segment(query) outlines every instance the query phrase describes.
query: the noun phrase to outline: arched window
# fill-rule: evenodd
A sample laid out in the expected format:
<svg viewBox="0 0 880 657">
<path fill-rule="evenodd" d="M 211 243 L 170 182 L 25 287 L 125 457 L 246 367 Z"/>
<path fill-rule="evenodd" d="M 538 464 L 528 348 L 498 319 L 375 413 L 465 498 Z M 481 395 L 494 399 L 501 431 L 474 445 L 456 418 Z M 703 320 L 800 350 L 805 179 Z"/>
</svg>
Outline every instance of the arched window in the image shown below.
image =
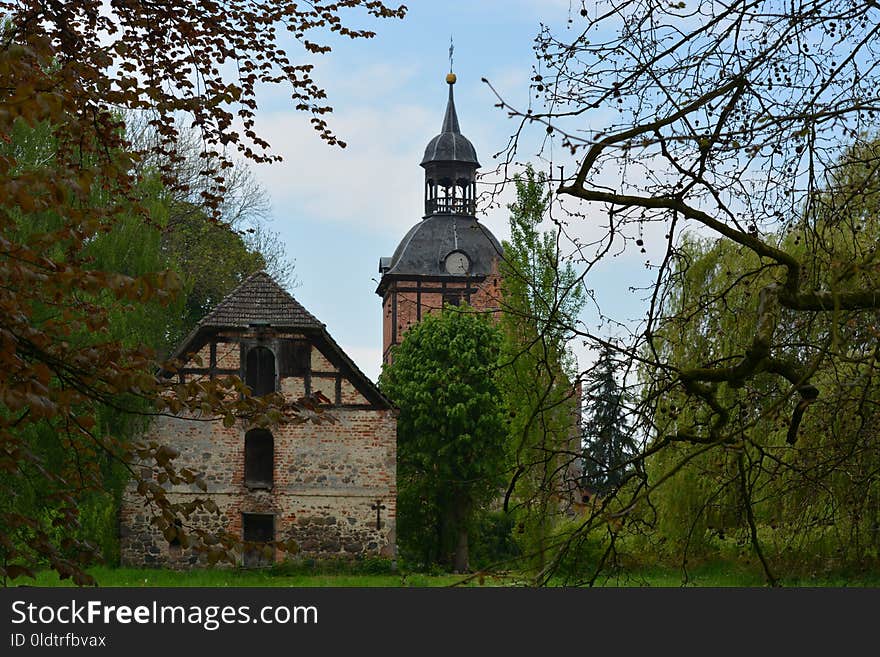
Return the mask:
<svg viewBox="0 0 880 657">
<path fill-rule="evenodd" d="M 275 357 L 272 351 L 265 347 L 259 346 L 248 350 L 246 362 L 245 383 L 251 390 L 253 396 L 262 396 L 275 392 L 275 384 L 276 372 Z"/>
<path fill-rule="evenodd" d="M 273 484 L 274 452 L 274 442 L 273 435 L 266 429 L 252 429 L 245 434 L 245 485 L 250 488 L 271 488 Z"/>
</svg>

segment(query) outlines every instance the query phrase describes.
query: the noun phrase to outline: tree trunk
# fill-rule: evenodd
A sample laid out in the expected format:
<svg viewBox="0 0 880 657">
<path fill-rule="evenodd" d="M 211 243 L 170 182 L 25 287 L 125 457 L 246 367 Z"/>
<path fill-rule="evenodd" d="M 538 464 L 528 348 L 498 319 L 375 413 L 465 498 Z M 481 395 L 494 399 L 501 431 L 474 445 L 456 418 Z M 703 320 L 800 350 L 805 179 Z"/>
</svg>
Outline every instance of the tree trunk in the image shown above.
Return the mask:
<svg viewBox="0 0 880 657">
<path fill-rule="evenodd" d="M 458 530 L 458 535 L 454 558 L 454 572 L 459 573 L 465 573 L 469 572 L 469 549 L 468 544 L 469 540 L 467 528 L 461 526 Z"/>
</svg>

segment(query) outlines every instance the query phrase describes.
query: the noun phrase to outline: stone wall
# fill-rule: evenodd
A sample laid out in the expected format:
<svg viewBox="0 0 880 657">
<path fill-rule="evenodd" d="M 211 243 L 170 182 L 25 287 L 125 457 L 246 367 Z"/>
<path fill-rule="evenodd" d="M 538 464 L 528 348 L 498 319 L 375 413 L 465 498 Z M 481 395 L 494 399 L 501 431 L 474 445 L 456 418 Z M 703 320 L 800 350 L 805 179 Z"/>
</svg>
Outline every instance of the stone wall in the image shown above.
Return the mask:
<svg viewBox="0 0 880 657">
<path fill-rule="evenodd" d="M 340 404 L 329 406 L 326 413 L 333 421 L 290 423 L 272 428 L 274 451 L 271 489 L 249 488 L 245 482 L 245 435 L 248 427 L 241 423 L 225 429 L 220 422 L 181 417 L 157 417 L 145 437 L 170 445 L 181 453 L 175 461 L 177 467 L 188 467 L 202 474 L 208 488 L 206 494 L 194 486 L 166 486 L 170 500 L 177 502 L 208 496 L 218 506 L 218 514 L 202 514 L 191 523 L 212 530 L 223 529 L 242 537 L 243 513 L 273 514 L 276 540 L 294 539 L 303 553 L 320 557 L 395 556 L 396 481 L 396 418 L 394 409 L 370 404 L 361 392 L 364 382 L 355 383 L 344 371 L 337 356 L 312 348 L 311 371 L 304 376 L 280 378 L 279 387 L 292 400 L 307 388 L 307 378 L 313 390 L 336 385 L 336 374 L 340 377 L 338 398 L 330 388 L 324 393 L 331 399 L 339 398 Z M 171 545 L 150 522 L 152 516 L 132 487 L 125 492 L 120 514 L 121 554 L 125 565 L 161 565 L 187 567 L 200 562 L 194 551 Z M 215 346 L 217 356 L 224 355 L 224 367 L 238 364 L 238 344 L 233 350 L 227 342 Z M 210 347 L 200 348 L 203 364 L 208 368 Z M 376 501 L 383 507 L 377 528 Z M 196 372 L 188 376 L 207 376 Z"/>
</svg>

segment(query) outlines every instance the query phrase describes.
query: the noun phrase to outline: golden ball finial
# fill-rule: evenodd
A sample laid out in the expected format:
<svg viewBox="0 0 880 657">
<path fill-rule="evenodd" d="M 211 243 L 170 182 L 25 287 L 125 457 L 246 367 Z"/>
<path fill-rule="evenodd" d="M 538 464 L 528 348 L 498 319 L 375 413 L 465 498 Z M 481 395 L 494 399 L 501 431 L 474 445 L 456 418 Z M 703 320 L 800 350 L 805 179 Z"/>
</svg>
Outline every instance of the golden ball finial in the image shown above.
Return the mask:
<svg viewBox="0 0 880 657">
<path fill-rule="evenodd" d="M 450 84 L 455 84 L 456 80 L 457 79 L 455 74 L 451 72 L 447 74 L 446 79 L 447 83 Z"/>
</svg>

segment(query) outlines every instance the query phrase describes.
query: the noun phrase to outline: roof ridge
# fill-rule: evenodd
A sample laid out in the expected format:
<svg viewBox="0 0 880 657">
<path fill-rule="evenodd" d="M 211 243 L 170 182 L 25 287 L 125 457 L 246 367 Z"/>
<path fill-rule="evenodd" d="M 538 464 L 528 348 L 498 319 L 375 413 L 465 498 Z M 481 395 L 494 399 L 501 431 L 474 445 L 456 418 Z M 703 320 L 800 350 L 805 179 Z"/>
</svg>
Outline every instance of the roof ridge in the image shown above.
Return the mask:
<svg viewBox="0 0 880 657">
<path fill-rule="evenodd" d="M 205 316 L 200 319 L 196 326 L 200 326 L 206 323 L 209 318 L 228 300 L 235 295 L 240 292 L 244 285 L 261 273 L 268 275 L 264 270 L 258 270 L 248 275 L 235 287 L 228 293 L 216 304 L 212 308 Z"/>
<path fill-rule="evenodd" d="M 197 327 L 222 326 L 243 326 L 257 322 L 278 323 L 282 325 L 297 326 L 304 328 L 322 328 L 326 325 L 313 315 L 269 274 L 264 270 L 259 270 L 246 277 L 198 322 Z M 244 293 L 249 290 L 253 291 L 245 297 Z"/>
</svg>

